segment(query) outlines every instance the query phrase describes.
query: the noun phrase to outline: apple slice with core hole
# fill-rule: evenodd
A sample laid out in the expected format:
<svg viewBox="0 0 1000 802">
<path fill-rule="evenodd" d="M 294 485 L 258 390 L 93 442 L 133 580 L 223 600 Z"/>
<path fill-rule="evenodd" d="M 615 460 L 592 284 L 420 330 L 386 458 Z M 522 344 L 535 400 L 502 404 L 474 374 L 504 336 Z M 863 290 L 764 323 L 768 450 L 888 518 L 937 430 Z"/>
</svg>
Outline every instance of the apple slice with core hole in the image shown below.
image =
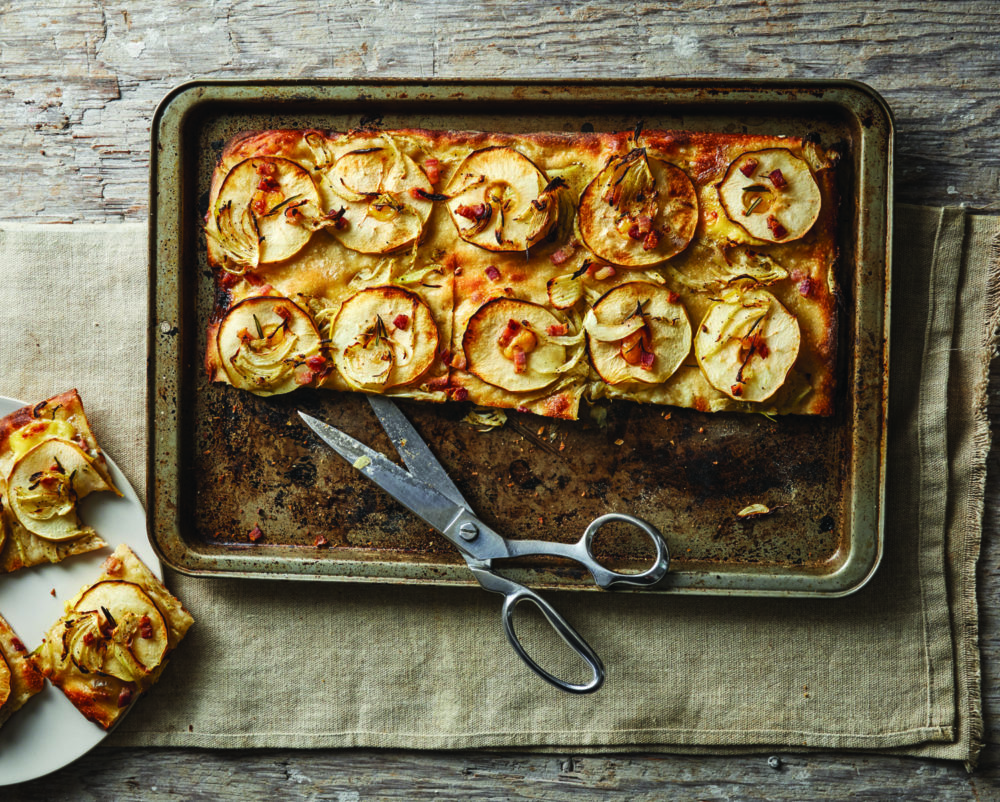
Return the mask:
<svg viewBox="0 0 1000 802">
<path fill-rule="evenodd" d="M 819 215 L 822 202 L 821 192 L 807 163 L 784 148 L 772 148 L 743 154 L 732 162 L 718 188 L 720 200 L 727 216 L 755 238 L 769 242 L 787 242 L 801 238 L 811 229 Z"/>
<path fill-rule="evenodd" d="M 217 335 L 218 351 L 227 376 L 234 386 L 265 396 L 286 393 L 312 380 L 313 374 L 309 361 L 321 360 L 321 337 L 310 316 L 290 299 L 274 296 L 257 296 L 245 299 L 231 308 L 219 327 Z"/>
<path fill-rule="evenodd" d="M 492 251 L 526 251 L 546 236 L 557 218 L 558 206 L 557 191 L 566 184 L 558 179 L 550 183 L 540 169 L 528 158 L 511 147 L 488 147 L 472 153 L 459 167 L 444 193 L 449 196 L 448 208 L 460 238 L 477 246 Z"/>
<path fill-rule="evenodd" d="M 648 155 L 645 148 L 636 148 L 623 156 L 613 157 L 584 190 L 579 205 L 579 231 L 587 247 L 601 259 L 626 267 L 643 267 L 663 262 L 684 250 L 693 238 L 698 219 L 698 204 L 696 191 L 690 179 L 683 170 L 665 161 Z"/>
<path fill-rule="evenodd" d="M 397 286 L 383 286 L 365 289 L 345 301 L 333 322 L 330 336 L 335 366 L 345 380 L 359 389 L 376 392 L 416 381 L 431 367 L 437 353 L 440 338 L 430 307 L 415 293 Z"/>
<path fill-rule="evenodd" d="M 765 401 L 773 395 L 784 382 L 797 357 L 800 344 L 799 321 L 769 292 L 760 288 L 743 291 L 732 289 L 709 309 L 695 337 L 695 353 L 703 373 L 714 387 L 735 400 L 753 402 Z"/>
<path fill-rule="evenodd" d="M 89 457 L 74 443 L 54 438 L 42 442 L 30 450 L 14 463 L 8 478 L 8 496 L 13 514 L 28 531 L 44 539 L 56 542 L 75 539 L 91 532 L 90 528 L 82 527 L 77 512 L 77 501 L 92 492 L 112 489 L 93 465 Z"/>
<path fill-rule="evenodd" d="M 343 225 L 331 228 L 330 232 L 348 249 L 367 254 L 387 253 L 411 244 L 420 237 L 433 208 L 433 186 L 421 168 L 408 156 L 389 146 L 362 147 L 342 155 L 324 175 L 323 189 L 331 212 L 344 208 Z"/>
<path fill-rule="evenodd" d="M 102 671 L 127 681 L 135 680 L 150 672 L 162 663 L 169 646 L 168 632 L 165 620 L 156 605 L 140 586 L 127 581 L 109 580 L 98 583 L 86 591 L 73 608 L 78 612 L 87 614 L 95 612 L 99 614 L 99 630 L 107 644 L 103 660 Z"/>
<path fill-rule="evenodd" d="M 231 261 L 243 268 L 251 268 L 288 259 L 300 251 L 312 235 L 312 228 L 301 223 L 302 219 L 318 217 L 321 208 L 320 195 L 310 174 L 296 162 L 279 157 L 254 157 L 243 161 L 232 168 L 223 181 L 214 209 L 214 221 L 216 238 Z"/>
<path fill-rule="evenodd" d="M 463 347 L 469 371 L 487 383 L 514 392 L 527 392 L 543 389 L 561 376 L 559 369 L 567 362 L 567 348 L 547 333 L 553 325 L 560 331 L 566 325 L 550 311 L 534 303 L 508 298 L 498 298 L 487 302 L 471 316 L 463 336 Z"/>
<path fill-rule="evenodd" d="M 690 352 L 692 339 L 691 327 L 687 315 L 676 294 L 664 287 L 646 282 L 631 282 L 614 288 L 604 295 L 587 315 L 584 322 L 592 364 L 607 384 L 618 384 L 628 381 L 659 383 L 667 380 L 683 362 Z"/>
</svg>

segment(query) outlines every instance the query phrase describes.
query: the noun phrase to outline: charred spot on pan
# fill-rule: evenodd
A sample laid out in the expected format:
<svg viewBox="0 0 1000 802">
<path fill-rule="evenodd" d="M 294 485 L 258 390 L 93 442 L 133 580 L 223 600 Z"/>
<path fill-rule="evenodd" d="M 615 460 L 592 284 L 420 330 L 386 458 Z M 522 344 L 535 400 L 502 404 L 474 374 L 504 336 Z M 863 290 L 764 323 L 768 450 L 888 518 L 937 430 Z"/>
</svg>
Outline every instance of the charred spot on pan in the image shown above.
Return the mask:
<svg viewBox="0 0 1000 802">
<path fill-rule="evenodd" d="M 833 517 L 829 515 L 824 515 L 819 522 L 819 532 L 822 533 L 833 531 L 835 524 Z"/>
<path fill-rule="evenodd" d="M 595 129 L 593 124 L 589 122 L 586 122 L 581 125 L 580 131 L 584 133 L 593 133 Z"/>
<path fill-rule="evenodd" d="M 287 478 L 292 485 L 305 488 L 311 487 L 315 484 L 317 476 L 316 466 L 311 461 L 305 460 L 297 460 L 291 467 L 286 475 Z"/>
<path fill-rule="evenodd" d="M 541 480 L 534 476 L 528 463 L 524 460 L 519 459 L 513 461 L 508 468 L 508 472 L 511 478 L 517 485 L 523 489 L 531 490 L 541 484 Z"/>
</svg>

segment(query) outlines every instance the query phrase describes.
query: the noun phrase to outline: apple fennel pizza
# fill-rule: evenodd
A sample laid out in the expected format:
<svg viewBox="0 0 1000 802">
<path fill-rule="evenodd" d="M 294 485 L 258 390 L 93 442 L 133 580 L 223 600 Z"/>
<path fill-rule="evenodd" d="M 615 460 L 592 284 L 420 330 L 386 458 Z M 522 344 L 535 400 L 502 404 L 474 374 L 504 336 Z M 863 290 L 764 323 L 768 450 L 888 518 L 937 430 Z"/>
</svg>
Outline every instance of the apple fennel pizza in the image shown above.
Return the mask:
<svg viewBox="0 0 1000 802">
<path fill-rule="evenodd" d="M 836 154 L 810 138 L 643 130 L 629 132 L 525 135 L 421 130 L 274 130 L 241 134 L 227 143 L 213 174 L 205 223 L 208 257 L 216 283 L 216 306 L 209 326 L 206 365 L 210 378 L 259 395 L 273 395 L 309 386 L 440 401 L 455 400 L 567 419 L 577 419 L 581 400 L 623 399 L 702 410 L 831 415 L 833 408 L 836 338 Z"/>
</svg>

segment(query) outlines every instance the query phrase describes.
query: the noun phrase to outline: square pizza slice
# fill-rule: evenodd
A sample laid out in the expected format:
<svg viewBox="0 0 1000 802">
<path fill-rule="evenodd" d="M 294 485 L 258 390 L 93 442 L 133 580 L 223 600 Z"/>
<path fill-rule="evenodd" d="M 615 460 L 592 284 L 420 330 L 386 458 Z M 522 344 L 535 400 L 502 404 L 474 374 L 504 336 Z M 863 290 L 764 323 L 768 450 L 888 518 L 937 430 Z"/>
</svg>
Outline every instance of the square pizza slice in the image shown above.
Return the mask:
<svg viewBox="0 0 1000 802">
<path fill-rule="evenodd" d="M 7 573 L 26 567 L 51 562 L 59 562 L 69 556 L 99 549 L 107 545 L 95 531 L 80 520 L 77 507 L 80 500 L 92 492 L 108 491 L 121 495 L 110 475 L 106 459 L 95 438 L 76 389 L 71 390 L 32 406 L 26 406 L 0 419 L 0 573 Z"/>
<path fill-rule="evenodd" d="M 0 727 L 32 697 L 41 691 L 44 685 L 44 678 L 29 658 L 28 651 L 4 618 L 0 615 Z"/>
<path fill-rule="evenodd" d="M 193 622 L 192 616 L 124 543 L 103 564 L 101 575 L 66 604 L 64 616 L 52 626 L 41 645 L 31 655 L 37 669 L 63 692 L 82 714 L 105 729 L 109 729 L 134 702 L 157 681 L 167 663 L 168 656 L 182 639 Z"/>
</svg>

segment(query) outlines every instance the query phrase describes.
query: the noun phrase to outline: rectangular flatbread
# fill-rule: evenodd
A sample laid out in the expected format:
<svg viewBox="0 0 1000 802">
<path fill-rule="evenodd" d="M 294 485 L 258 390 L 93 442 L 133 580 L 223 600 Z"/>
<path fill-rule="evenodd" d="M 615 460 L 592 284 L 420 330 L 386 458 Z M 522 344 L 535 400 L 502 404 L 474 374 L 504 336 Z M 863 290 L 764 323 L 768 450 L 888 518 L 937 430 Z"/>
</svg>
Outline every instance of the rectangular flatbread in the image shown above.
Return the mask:
<svg viewBox="0 0 1000 802">
<path fill-rule="evenodd" d="M 274 130 L 242 134 L 227 143 L 212 177 L 205 232 L 217 289 L 205 358 L 210 379 L 266 396 L 312 386 L 440 401 L 455 400 L 575 420 L 582 400 L 621 399 L 702 410 L 830 415 L 833 411 L 837 334 L 837 153 L 806 137 L 640 130 L 630 132 L 513 134 L 420 130 Z"/>
<path fill-rule="evenodd" d="M 65 694 L 84 716 L 108 730 L 138 698 L 156 682 L 167 663 L 168 657 L 193 623 L 191 615 L 124 543 L 103 563 L 101 575 L 65 605 L 65 614 L 50 629 L 41 645 L 31 655 L 37 669 Z"/>
<path fill-rule="evenodd" d="M 67 557 L 96 550 L 107 545 L 97 532 L 79 519 L 76 503 L 91 492 L 108 491 L 121 495 L 110 475 L 106 459 L 94 436 L 77 390 L 70 390 L 40 403 L 22 408 L 0 419 L 0 573 L 9 573 L 25 567 L 61 561 Z"/>
</svg>

